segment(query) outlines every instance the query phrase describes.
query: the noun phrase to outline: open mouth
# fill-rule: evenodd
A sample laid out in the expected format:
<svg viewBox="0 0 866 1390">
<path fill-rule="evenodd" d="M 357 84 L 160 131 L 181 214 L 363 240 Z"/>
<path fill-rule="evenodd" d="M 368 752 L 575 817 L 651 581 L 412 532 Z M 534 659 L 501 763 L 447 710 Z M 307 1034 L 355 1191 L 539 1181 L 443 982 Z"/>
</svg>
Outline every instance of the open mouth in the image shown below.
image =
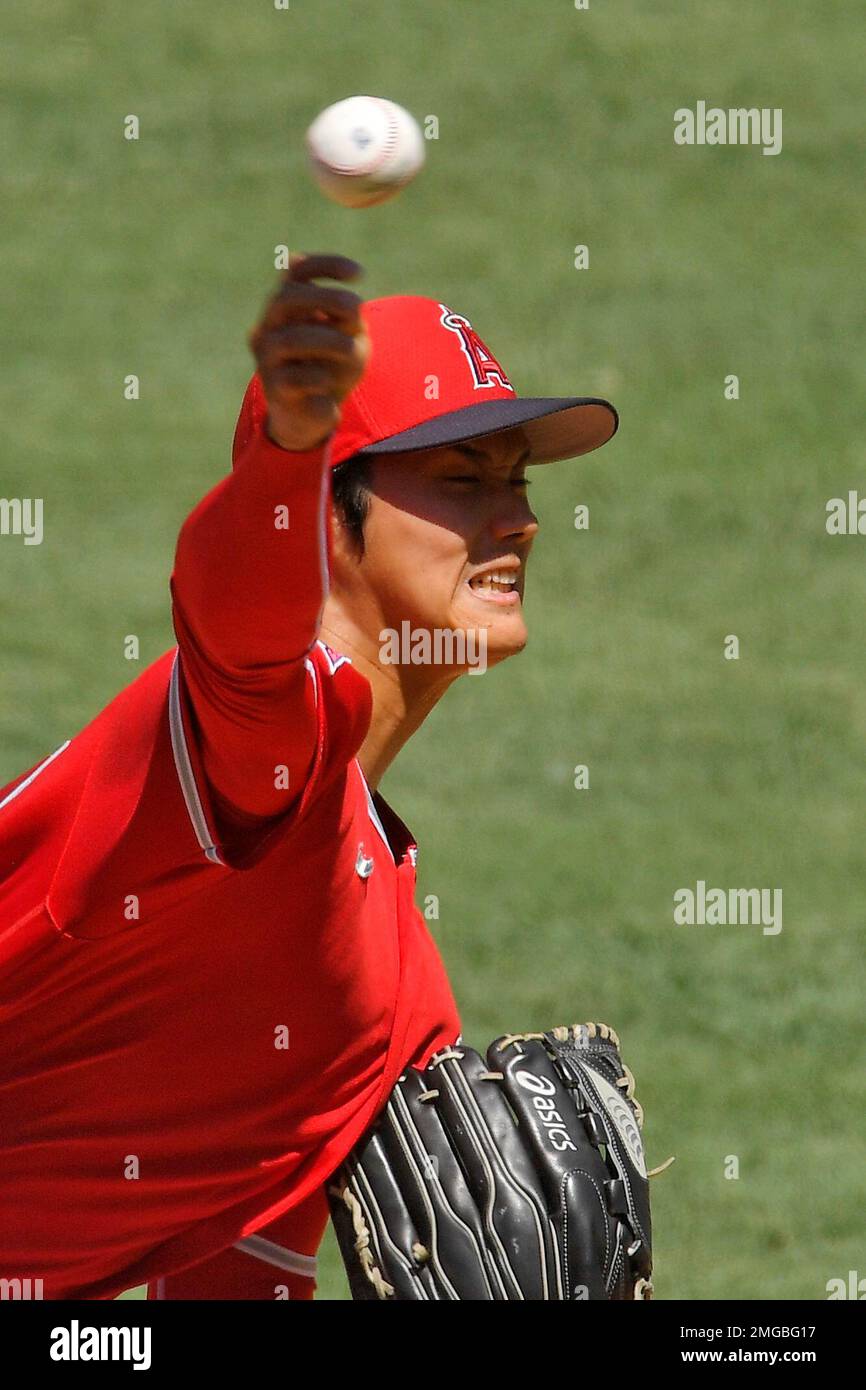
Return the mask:
<svg viewBox="0 0 866 1390">
<path fill-rule="evenodd" d="M 493 570 L 474 576 L 467 582 L 470 589 L 477 597 L 483 600 L 508 605 L 518 604 L 520 600 L 518 585 L 518 575 L 513 571 L 497 571 Z"/>
</svg>

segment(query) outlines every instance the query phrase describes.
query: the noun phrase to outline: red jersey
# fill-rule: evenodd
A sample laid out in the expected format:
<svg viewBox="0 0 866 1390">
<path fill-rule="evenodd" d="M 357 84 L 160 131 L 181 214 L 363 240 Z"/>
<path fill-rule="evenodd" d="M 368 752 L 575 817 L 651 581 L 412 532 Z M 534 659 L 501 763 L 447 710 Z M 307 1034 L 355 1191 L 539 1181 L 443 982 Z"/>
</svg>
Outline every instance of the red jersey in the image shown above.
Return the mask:
<svg viewBox="0 0 866 1390">
<path fill-rule="evenodd" d="M 312 1197 L 366 1129 L 407 1064 L 421 1064 L 460 1032 L 457 1012 L 439 955 L 414 902 L 416 846 L 407 828 L 365 781 L 356 756 L 371 719 L 371 688 L 349 661 L 317 640 L 327 583 L 329 470 L 325 451 L 296 456 L 270 443 L 258 422 L 248 422 L 237 445 L 236 469 L 198 506 L 181 531 L 172 588 L 178 647 L 155 662 L 75 738 L 0 796 L 0 1277 L 42 1279 L 45 1297 L 103 1297 L 188 1267 L 250 1236 Z"/>
</svg>

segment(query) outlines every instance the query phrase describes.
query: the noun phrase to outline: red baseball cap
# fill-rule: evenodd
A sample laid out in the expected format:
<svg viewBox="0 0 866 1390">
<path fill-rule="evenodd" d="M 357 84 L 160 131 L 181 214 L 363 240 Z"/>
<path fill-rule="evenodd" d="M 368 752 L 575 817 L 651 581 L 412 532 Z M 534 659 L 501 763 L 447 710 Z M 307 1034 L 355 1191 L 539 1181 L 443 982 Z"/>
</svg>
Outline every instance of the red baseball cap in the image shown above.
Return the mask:
<svg viewBox="0 0 866 1390">
<path fill-rule="evenodd" d="M 384 454 L 438 448 L 521 426 L 531 449 L 529 463 L 541 463 L 579 456 L 606 444 L 616 431 L 619 417 L 611 403 L 596 397 L 519 398 L 502 367 L 466 319 L 435 299 L 413 296 L 393 296 L 363 303 L 361 312 L 371 343 L 370 359 L 361 381 L 343 402 L 341 421 L 331 439 L 331 462 L 334 466 L 356 455 Z M 268 413 L 260 378 L 254 375 L 247 389 L 235 433 L 233 456 L 237 459 L 255 427 Z"/>
</svg>

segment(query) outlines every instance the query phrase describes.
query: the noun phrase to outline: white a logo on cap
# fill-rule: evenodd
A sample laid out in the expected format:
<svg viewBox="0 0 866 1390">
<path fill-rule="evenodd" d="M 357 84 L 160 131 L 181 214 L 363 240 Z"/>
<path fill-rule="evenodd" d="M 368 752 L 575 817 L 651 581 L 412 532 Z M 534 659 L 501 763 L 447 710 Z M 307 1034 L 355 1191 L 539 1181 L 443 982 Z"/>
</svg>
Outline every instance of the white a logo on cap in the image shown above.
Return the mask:
<svg viewBox="0 0 866 1390">
<path fill-rule="evenodd" d="M 514 390 L 503 368 L 486 346 L 465 317 L 455 313 L 443 304 L 439 304 L 442 313 L 441 322 L 444 327 L 458 336 L 462 350 L 470 366 L 475 388 L 486 388 L 497 384 L 510 391 Z"/>
</svg>

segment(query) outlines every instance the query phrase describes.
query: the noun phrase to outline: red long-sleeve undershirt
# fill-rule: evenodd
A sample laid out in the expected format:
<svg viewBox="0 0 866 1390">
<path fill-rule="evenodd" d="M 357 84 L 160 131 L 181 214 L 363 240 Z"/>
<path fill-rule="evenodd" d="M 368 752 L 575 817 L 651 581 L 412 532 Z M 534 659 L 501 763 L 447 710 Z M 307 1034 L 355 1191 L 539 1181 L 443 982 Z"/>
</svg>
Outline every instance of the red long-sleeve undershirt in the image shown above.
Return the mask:
<svg viewBox="0 0 866 1390">
<path fill-rule="evenodd" d="M 313 683 L 306 674 L 304 660 L 318 633 L 327 586 L 329 542 L 329 468 L 326 446 L 308 453 L 290 453 L 271 442 L 260 426 L 253 431 L 232 472 L 197 505 L 180 531 L 171 585 L 174 625 L 180 649 L 182 677 L 191 708 L 199 751 L 215 802 L 223 814 L 242 823 L 283 813 L 302 789 L 315 751 L 316 719 Z"/>
</svg>

